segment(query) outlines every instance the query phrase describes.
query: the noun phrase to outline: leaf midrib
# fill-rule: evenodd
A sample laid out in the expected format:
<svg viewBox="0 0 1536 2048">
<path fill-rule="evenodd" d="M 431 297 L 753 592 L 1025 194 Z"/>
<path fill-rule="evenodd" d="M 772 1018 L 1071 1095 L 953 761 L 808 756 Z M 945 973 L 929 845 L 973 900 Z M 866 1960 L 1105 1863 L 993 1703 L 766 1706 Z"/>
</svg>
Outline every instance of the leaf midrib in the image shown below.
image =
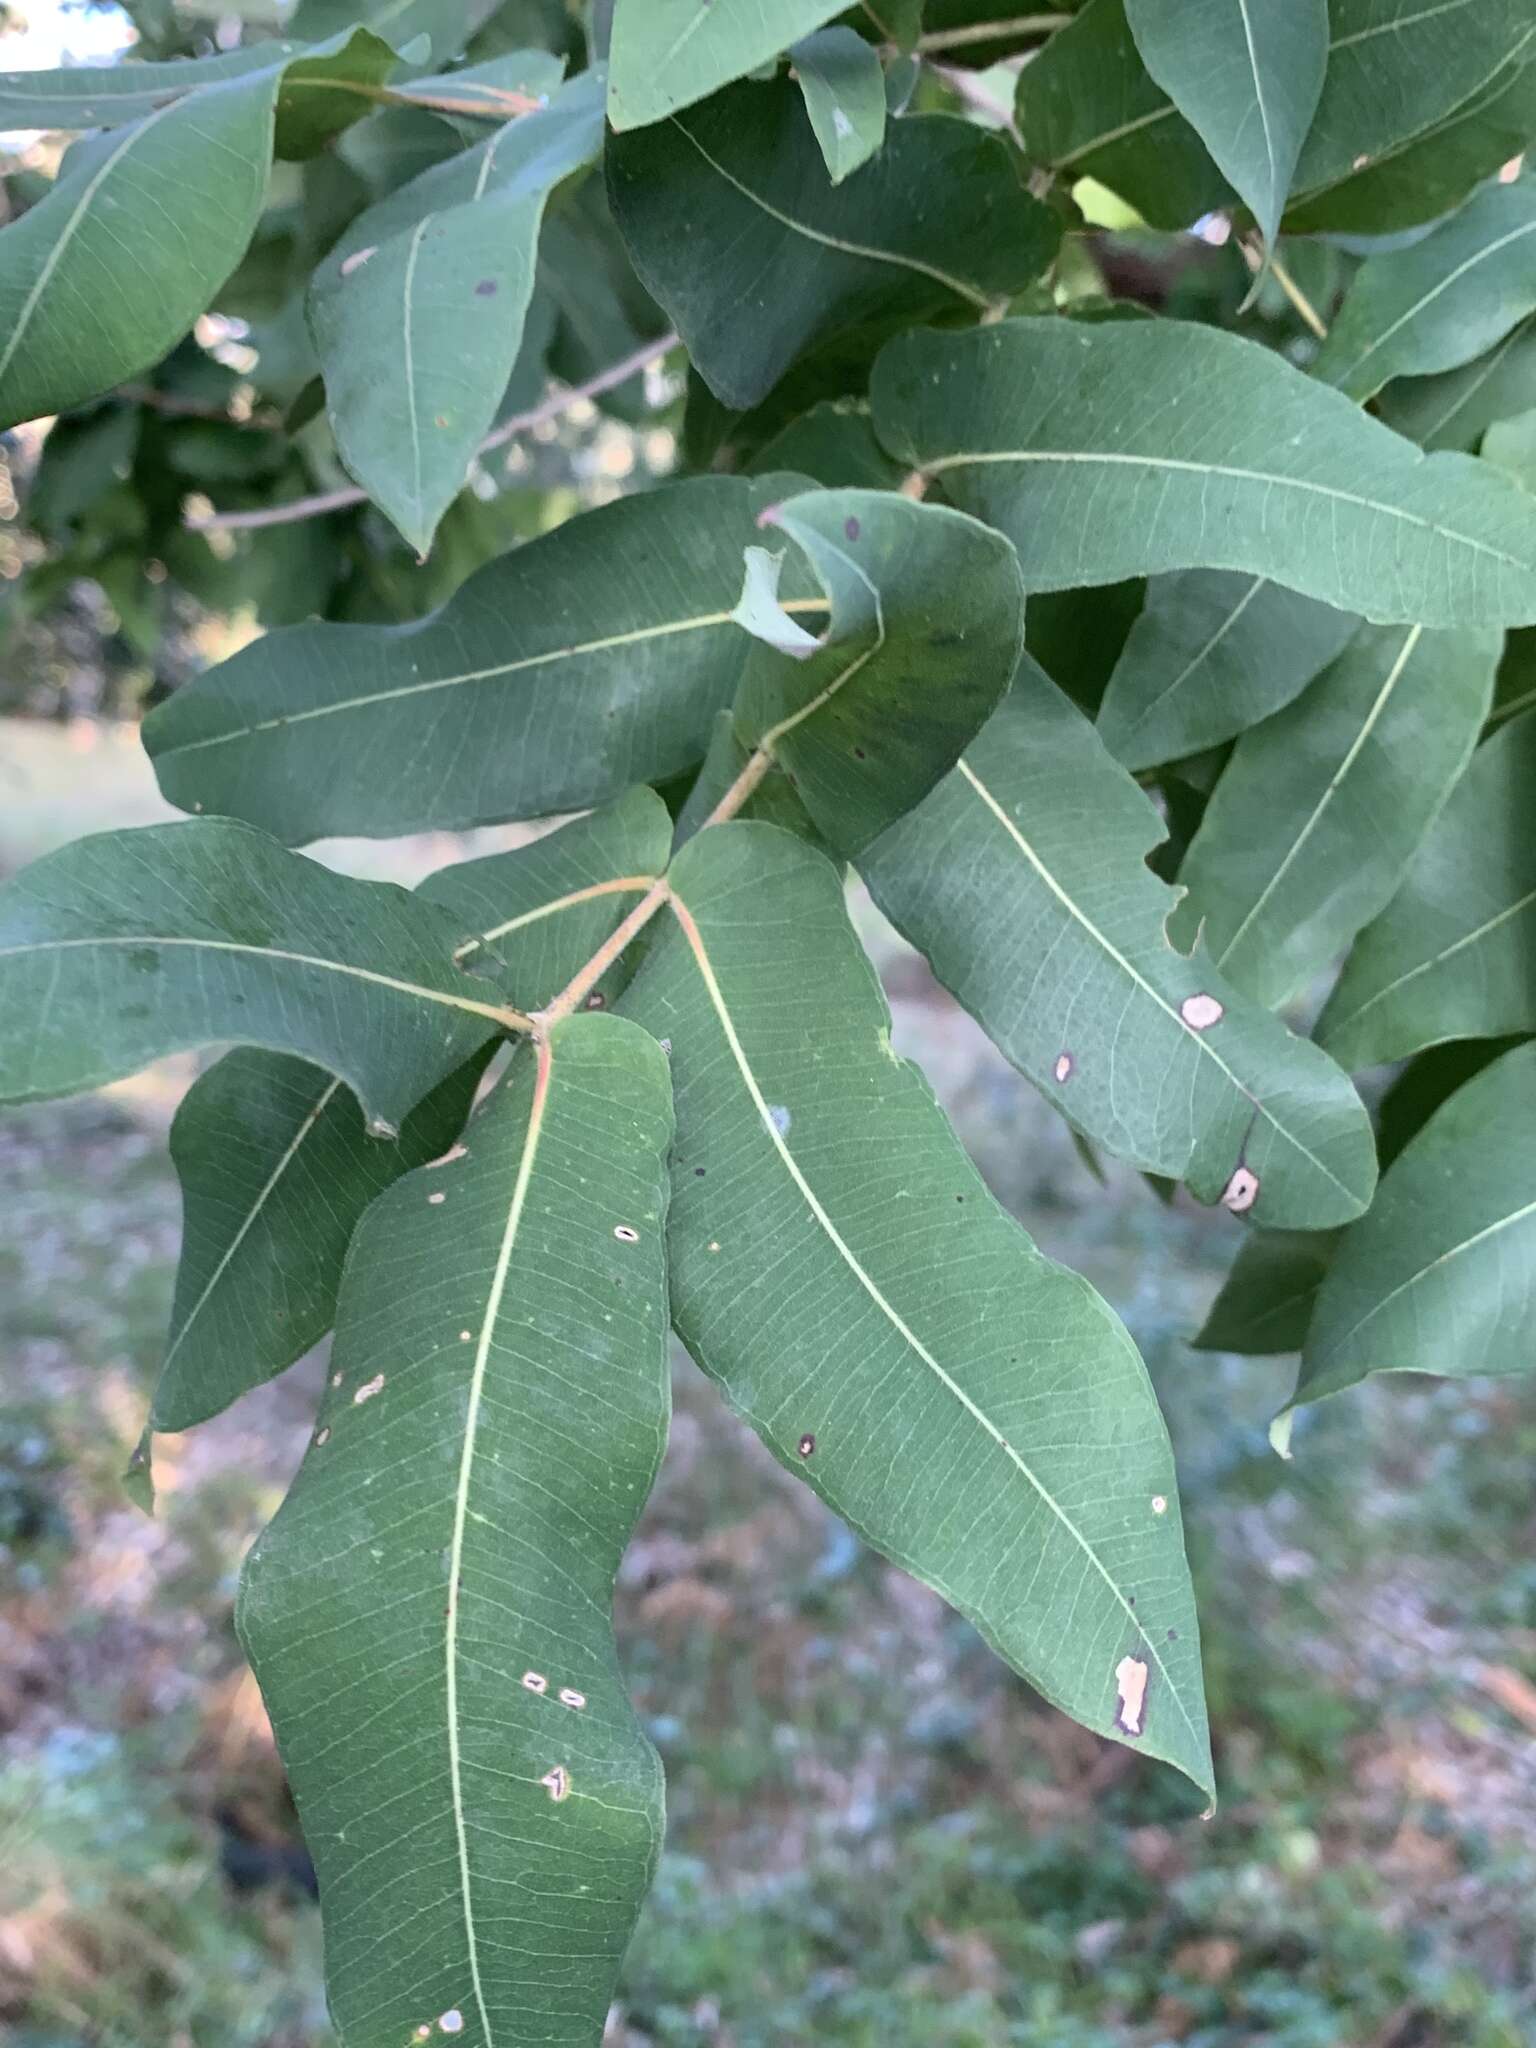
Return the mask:
<svg viewBox="0 0 1536 2048">
<path fill-rule="evenodd" d="M 1203 1741 L 1155 1644 L 1123 1592 L 1075 1522 L 996 1425 L 928 1350 L 856 1257 L 806 1179 L 776 1123 L 743 1047 L 696 920 L 674 891 L 667 903 L 680 925 L 737 1070 L 763 1128 L 808 1211 L 856 1282 L 935 1378 L 1003 1452 L 1074 1541 L 1125 1614 L 1126 1620 L 1168 1687 L 1198 1751 Z"/>
<path fill-rule="evenodd" d="M 1406 325 L 1417 318 L 1443 294 L 1470 272 L 1499 254 L 1510 245 L 1536 233 L 1536 220 L 1525 222 L 1477 249 L 1421 295 L 1394 320 L 1385 327 L 1354 360 L 1336 374 L 1336 381 L 1341 385 L 1350 379 Z"/>
</svg>

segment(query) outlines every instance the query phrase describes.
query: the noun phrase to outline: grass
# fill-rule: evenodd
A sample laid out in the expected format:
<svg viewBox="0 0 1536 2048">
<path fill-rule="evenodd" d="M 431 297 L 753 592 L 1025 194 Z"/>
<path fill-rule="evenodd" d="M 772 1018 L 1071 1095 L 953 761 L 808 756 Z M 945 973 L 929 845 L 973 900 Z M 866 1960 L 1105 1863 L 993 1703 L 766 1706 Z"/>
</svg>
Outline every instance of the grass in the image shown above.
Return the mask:
<svg viewBox="0 0 1536 2048">
<path fill-rule="evenodd" d="M 1128 1173 L 1095 1184 L 1048 1113 L 905 961 L 894 962 L 899 1040 L 922 1056 L 996 1191 L 1049 1250 L 1086 1270 L 1133 1324 L 1174 1426 L 1201 1605 L 1223 1808 L 1204 1824 L 1179 1782 L 1055 1716 L 934 1597 L 863 1549 L 741 1430 L 690 1366 L 680 1364 L 673 1447 L 618 1592 L 620 1636 L 637 1702 L 669 1769 L 670 1842 L 609 2029 L 613 2047 L 1165 2048 L 1528 2048 L 1536 2039 L 1536 1766 L 1519 1687 L 1536 1677 L 1535 1398 L 1518 1387 L 1387 1382 L 1323 1408 L 1284 1467 L 1268 1451 L 1263 1427 L 1288 1388 L 1286 1363 L 1202 1357 L 1184 1347 L 1237 1239 L 1230 1221 L 1159 1203 Z M 0 1436 L 0 2022 L 18 2048 L 325 2048 L 317 1916 L 281 1775 L 229 1627 L 237 1563 L 297 1463 L 318 1383 L 311 1363 L 165 1452 L 161 1516 L 150 1524 L 123 1503 L 116 1476 L 137 1428 L 167 1314 L 179 1210 L 161 1139 L 180 1069 L 109 1096 L 17 1113 L 0 1122 L 0 1344 L 13 1387 Z"/>
</svg>

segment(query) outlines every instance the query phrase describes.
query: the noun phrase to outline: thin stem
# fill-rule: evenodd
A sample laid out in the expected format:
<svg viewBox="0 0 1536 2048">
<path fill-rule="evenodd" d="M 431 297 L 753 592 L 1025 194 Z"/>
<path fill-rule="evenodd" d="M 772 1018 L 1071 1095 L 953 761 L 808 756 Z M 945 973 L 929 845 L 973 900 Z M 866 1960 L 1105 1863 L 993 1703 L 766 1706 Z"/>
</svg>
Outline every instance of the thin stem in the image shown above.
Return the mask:
<svg viewBox="0 0 1536 2048">
<path fill-rule="evenodd" d="M 287 80 L 285 90 L 304 89 L 349 92 L 385 105 L 419 105 L 429 109 L 479 118 L 503 120 L 541 110 L 546 102 L 530 95 L 477 83 L 473 90 L 484 98 L 435 94 L 413 86 L 399 88 L 334 77 L 315 79 L 292 77 Z"/>
<path fill-rule="evenodd" d="M 196 400 L 149 386 L 129 383 L 117 387 L 111 396 L 136 404 L 168 417 L 183 417 L 208 420 L 242 429 L 265 432 L 276 431 L 282 426 L 277 413 L 268 411 L 254 412 L 247 418 L 237 418 L 223 405 Z"/>
<path fill-rule="evenodd" d="M 1328 335 L 1327 326 L 1311 302 L 1281 262 L 1277 254 L 1271 251 L 1269 257 L 1269 268 L 1282 291 L 1304 323 L 1318 340 L 1325 341 Z M 1264 264 L 1263 250 L 1254 246 L 1248 238 L 1241 238 L 1239 244 L 1241 252 L 1255 278 L 1260 277 Z"/>
<path fill-rule="evenodd" d="M 914 47 L 919 54 L 926 54 L 1019 36 L 1046 35 L 1070 25 L 1074 17 L 1067 13 L 1036 13 L 993 22 L 978 23 L 920 35 Z"/>
<path fill-rule="evenodd" d="M 556 392 L 532 408 L 505 421 L 479 444 L 477 457 L 501 446 L 516 436 L 571 410 L 580 402 L 612 389 L 678 344 L 678 335 L 670 332 L 650 342 L 576 386 Z M 359 487 L 349 486 L 258 509 L 216 513 L 185 520 L 188 531 L 206 532 L 269 527 L 308 519 L 364 502 L 369 495 Z"/>
</svg>

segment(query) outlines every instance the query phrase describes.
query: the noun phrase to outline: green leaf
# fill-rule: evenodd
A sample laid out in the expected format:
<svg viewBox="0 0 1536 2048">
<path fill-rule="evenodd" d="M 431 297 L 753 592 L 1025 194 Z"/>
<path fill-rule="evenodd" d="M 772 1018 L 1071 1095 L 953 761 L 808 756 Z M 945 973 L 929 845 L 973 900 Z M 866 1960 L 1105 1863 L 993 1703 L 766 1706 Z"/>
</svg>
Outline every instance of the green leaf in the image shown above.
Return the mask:
<svg viewBox="0 0 1536 2048">
<path fill-rule="evenodd" d="M 393 886 L 342 878 L 234 821 L 219 818 L 94 835 L 33 863 L 0 891 L 0 1101 L 21 1102 L 84 1091 L 133 1072 L 166 1052 L 231 1041 L 296 1054 L 345 1080 L 388 1136 L 424 1095 L 513 1017 L 486 986 L 454 965 L 455 921 L 448 913 Z"/>
<path fill-rule="evenodd" d="M 1162 764 L 1213 746 L 1258 723 L 1295 698 L 1346 643 L 1358 619 L 1256 576 L 1217 570 L 1191 570 L 1151 579 L 1142 611 L 1132 625 L 1097 713 L 1100 738 L 1121 763 L 1132 770 Z"/>
<path fill-rule="evenodd" d="M 1529 60 L 1536 52 L 1536 26 L 1518 40 L 1482 88 L 1422 133 L 1409 135 L 1336 181 L 1290 206 L 1285 226 L 1297 235 L 1322 231 L 1376 235 L 1436 220 L 1453 211 L 1480 184 L 1526 148 L 1536 130 L 1536 67 Z"/>
<path fill-rule="evenodd" d="M 1151 77 L 1200 136 L 1218 169 L 1252 212 L 1267 244 L 1273 244 L 1301 149 L 1318 105 L 1327 66 L 1330 36 L 1327 0 L 1197 0 L 1126 0 L 1126 12 L 1136 45 Z"/>
<path fill-rule="evenodd" d="M 1229 186 L 1198 135 L 1149 74 L 1133 39 L 1124 0 L 1090 0 L 1021 70 L 1017 94 L 1017 121 L 1029 158 L 1072 181 L 1090 176 L 1128 200 L 1154 228 L 1185 229 L 1201 214 L 1229 200 Z"/>
<path fill-rule="evenodd" d="M 1536 177 L 1524 177 L 1508 185 L 1494 184 L 1477 195 L 1455 216 L 1408 248 L 1373 256 L 1360 269 L 1313 364 L 1314 374 L 1363 402 L 1391 378 L 1454 369 L 1483 354 L 1536 308 Z"/>
<path fill-rule="evenodd" d="M 1247 994 L 1272 1007 L 1284 1003 L 1331 963 L 1391 898 L 1424 835 L 1465 768 L 1487 715 L 1502 642 L 1499 635 L 1402 627 L 1365 628 L 1295 702 L 1240 737 L 1178 873 L 1189 893 L 1170 927 L 1176 943 L 1200 930 L 1216 966 Z"/>
<path fill-rule="evenodd" d="M 1338 1231 L 1289 1231 L 1253 1230 L 1246 1237 L 1199 1333 L 1191 1341 L 1192 1349 L 1264 1356 L 1300 1351 L 1303 1346 L 1320 1287 L 1343 1234 Z"/>
<path fill-rule="evenodd" d="M 422 2027 L 475 2048 L 528 2040 L 596 2044 L 661 1840 L 661 1766 L 627 1699 L 610 1622 L 613 1576 L 662 1456 L 668 1413 L 664 1159 L 672 1131 L 665 1057 L 651 1039 L 616 1017 L 577 1016 L 556 1027 L 538 1062 L 527 1052 L 468 1133 L 463 1157 L 407 1176 L 368 1211 L 348 1262 L 321 1422 L 286 1502 L 245 1563 L 237 1621 L 268 1708 L 319 1878 L 330 2008 L 343 2041 L 409 2045 Z"/>
<path fill-rule="evenodd" d="M 831 186 L 797 88 L 788 79 L 733 88 L 664 126 L 611 140 L 606 155 L 611 207 L 641 279 L 672 320 L 701 376 L 724 405 L 743 410 L 757 404 L 808 349 L 871 323 L 980 312 L 1000 304 L 1047 268 L 1060 242 L 1058 219 L 1026 191 L 1002 140 L 950 115 L 914 116 L 894 123 L 880 154 L 845 186 Z"/>
<path fill-rule="evenodd" d="M 1347 1078 L 1319 1051 L 1228 986 L 1200 953 L 1188 959 L 1169 943 L 1164 924 L 1178 897 L 1144 865 L 1164 829 L 1150 801 L 1103 748 L 1092 728 L 1026 657 L 1010 695 L 949 779 L 861 857 L 860 869 L 876 902 L 1010 1059 L 1089 1138 L 1145 1170 L 1186 1181 L 1198 1198 L 1253 1212 L 1266 1223 L 1312 1229 L 1357 1216 L 1370 1198 L 1376 1162 L 1366 1113 Z"/>
<path fill-rule="evenodd" d="M 1536 506 L 1516 486 L 1473 460 L 1448 453 L 1427 457 L 1264 348 L 1208 328 L 1169 321 L 1086 325 L 1054 319 L 1021 319 L 962 334 L 906 333 L 884 348 L 870 386 L 876 430 L 892 453 L 940 481 L 949 499 L 1013 538 L 1030 592 L 1189 567 L 1244 569 L 1371 619 L 1442 626 L 1522 623 L 1536 618 Z"/>
<path fill-rule="evenodd" d="M 60 180 L 52 194 L 0 233 L 0 429 L 78 404 L 147 369 L 179 341 L 237 265 L 260 217 L 270 156 L 278 74 L 271 71 L 212 87 L 174 102 L 113 136 L 91 168 Z M 154 220 L 154 236 L 123 233 L 120 223 Z"/>
<path fill-rule="evenodd" d="M 397 1141 L 368 1135 L 357 1103 L 339 1080 L 290 1055 L 246 1048 L 231 1052 L 200 1077 L 182 1100 L 169 1141 L 183 1196 L 184 1232 L 166 1352 L 157 1379 L 150 1416 L 152 1431 L 183 1431 L 208 1419 L 303 1356 L 330 1329 L 343 1263 L 354 1227 L 371 1201 L 405 1172 L 446 1151 L 465 1121 L 485 1056 L 479 1054 L 450 1076 L 404 1119 Z"/>
<path fill-rule="evenodd" d="M 783 637 L 805 629 L 778 612 L 754 628 L 764 642 L 748 660 L 737 702 L 736 730 L 744 745 L 763 748 L 782 766 L 819 831 L 844 854 L 856 853 L 946 775 L 1005 693 L 1022 645 L 1024 594 L 1014 551 L 998 534 L 963 515 L 887 492 L 821 491 L 789 499 L 758 522 L 786 535 L 803 551 L 829 599 L 830 617 L 820 638 L 798 646 Z"/>
<path fill-rule="evenodd" d="M 1536 1045 L 1525 1044 L 1505 1054 L 1455 1093 L 1409 1144 L 1385 1176 L 1369 1215 L 1345 1234 L 1320 1291 L 1308 1333 L 1293 1408 L 1342 1391 L 1375 1372 L 1420 1371 L 1456 1377 L 1529 1372 L 1534 1362 L 1530 1338 L 1536 1299 Z"/>
<path fill-rule="evenodd" d="M 637 280 L 610 214 L 602 181 L 594 176 L 559 194 L 544 223 L 539 252 L 539 292 L 558 309 L 558 321 L 549 354 L 549 372 L 572 384 L 583 383 L 666 332 L 666 320 Z M 602 409 L 637 424 L 650 415 L 644 372 L 637 372 L 630 380 L 601 394 Z"/>
<path fill-rule="evenodd" d="M 1536 983 L 1530 964 L 1536 948 L 1536 836 L 1529 827 L 1536 804 L 1536 713 L 1512 718 L 1480 746 L 1417 854 L 1397 895 L 1357 942 L 1318 1023 L 1317 1036 L 1332 1055 L 1353 1070 L 1400 1058 L 1443 1040 L 1536 1030 Z"/>
<path fill-rule="evenodd" d="M 657 123 L 756 70 L 843 11 L 846 0 L 779 0 L 770 8 L 755 0 L 645 0 L 641 6 L 631 0 L 615 7 L 609 61 L 608 118 L 615 132 Z"/>
<path fill-rule="evenodd" d="M 623 1010 L 669 1040 L 678 1122 L 669 1246 L 674 1322 L 686 1345 L 776 1455 L 871 1544 L 945 1595 L 1046 1698 L 1102 1734 L 1174 1763 L 1205 1790 L 1211 1783 L 1196 1630 L 1166 1433 L 1140 1359 L 1120 1323 L 1083 1280 L 1044 1259 L 992 1199 L 916 1071 L 891 1053 L 887 1007 L 849 924 L 836 869 L 776 827 L 736 821 L 698 833 L 672 866 L 671 921 L 624 999 Z"/>
<path fill-rule="evenodd" d="M 493 421 L 518 355 L 534 282 L 538 235 L 546 200 L 554 185 L 595 158 L 602 143 L 602 77 L 589 71 L 555 93 L 546 109 L 509 121 L 477 148 L 427 171 L 357 218 L 315 275 L 308 310 L 326 381 L 329 413 L 344 464 L 419 554 L 427 551 L 440 518 L 464 484 L 469 464 Z"/>
<path fill-rule="evenodd" d="M 1480 452 L 1483 458 L 1509 475 L 1528 492 L 1536 492 L 1536 408 L 1514 418 L 1495 422 L 1484 435 Z"/>
<path fill-rule="evenodd" d="M 790 57 L 809 118 L 833 185 L 839 183 L 862 165 L 882 146 L 886 124 L 886 80 L 876 50 L 852 29 L 838 26 L 821 30 L 792 47 Z"/>
<path fill-rule="evenodd" d="M 383 835 L 558 813 L 608 801 L 637 780 L 660 780 L 702 758 L 714 713 L 731 702 L 750 641 L 730 617 L 741 588 L 743 548 L 760 538 L 754 514 L 783 490 L 783 479 L 700 478 L 598 508 L 484 567 L 438 612 L 407 627 L 309 625 L 271 633 L 168 700 L 144 722 L 144 738 L 165 795 L 180 807 L 246 817 L 290 842 L 343 833 Z"/>
<path fill-rule="evenodd" d="M 829 488 L 856 487 L 895 490 L 902 478 L 902 470 L 879 445 L 866 407 L 856 401 L 824 400 L 775 435 L 748 464 L 748 474 L 790 470 Z"/>
<path fill-rule="evenodd" d="M 207 57 L 155 63 L 122 61 L 109 65 L 74 65 L 57 69 L 0 73 L 0 132 L 20 130 L 74 131 L 112 127 L 141 120 L 173 100 L 206 86 L 268 70 L 306 49 L 300 41 L 268 41 Z"/>
<path fill-rule="evenodd" d="M 1409 1143 L 1450 1096 L 1503 1054 L 1524 1041 L 1522 1034 L 1494 1038 L 1449 1041 L 1423 1051 L 1401 1068 L 1377 1106 L 1378 1159 L 1384 1173 Z"/>
<path fill-rule="evenodd" d="M 1329 0 L 1331 32 L 1328 67 L 1320 102 L 1297 169 L 1293 190 L 1304 196 L 1341 182 L 1383 155 L 1403 149 L 1488 88 L 1531 39 L 1528 0 L 1448 0 L 1448 4 L 1404 5 L 1402 0 Z"/>
<path fill-rule="evenodd" d="M 1536 320 L 1528 320 L 1511 331 L 1500 344 L 1485 355 L 1459 369 L 1423 378 L 1407 378 L 1390 382 L 1377 397 L 1376 410 L 1386 424 L 1427 449 L 1474 450 L 1491 424 L 1536 407 Z"/>
<path fill-rule="evenodd" d="M 395 1144 L 366 1135 L 357 1105 L 340 1082 L 287 1055 L 245 1050 L 228 1055 L 193 1085 L 177 1113 L 170 1144 L 184 1193 L 185 1232 L 168 1343 L 150 1419 L 157 1430 L 181 1430 L 205 1419 L 300 1358 L 331 1326 L 343 1262 L 356 1223 L 371 1200 L 403 1174 L 446 1150 L 463 1125 L 485 1057 L 476 1054 L 405 1119 Z M 465 934 L 453 951 L 471 971 L 491 979 L 525 1011 L 544 1006 L 572 979 L 667 862 L 672 828 L 664 806 L 651 790 L 636 788 L 608 810 L 575 821 L 524 848 L 451 866 L 427 878 L 418 893 L 450 910 Z M 611 976 L 600 987 L 612 996 L 622 984 Z"/>
</svg>

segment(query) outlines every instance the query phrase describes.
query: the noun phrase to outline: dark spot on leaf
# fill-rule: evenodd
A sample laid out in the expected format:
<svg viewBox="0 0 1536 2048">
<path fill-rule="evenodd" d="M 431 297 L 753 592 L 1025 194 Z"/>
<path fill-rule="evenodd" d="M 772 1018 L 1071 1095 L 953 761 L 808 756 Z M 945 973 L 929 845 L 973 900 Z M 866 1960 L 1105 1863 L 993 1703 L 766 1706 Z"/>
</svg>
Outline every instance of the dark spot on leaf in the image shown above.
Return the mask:
<svg viewBox="0 0 1536 2048">
<path fill-rule="evenodd" d="M 145 974 L 159 973 L 160 961 L 157 949 L 147 946 L 131 948 L 128 955 L 128 963 L 134 971 Z"/>
<path fill-rule="evenodd" d="M 593 990 L 586 999 L 584 1008 L 589 1011 L 600 1011 L 606 1009 L 607 997 L 601 990 Z"/>
<path fill-rule="evenodd" d="M 695 1176 L 700 1178 L 705 1177 L 706 1171 L 705 1167 L 699 1166 L 694 1169 Z"/>
<path fill-rule="evenodd" d="M 495 295 L 498 288 L 496 282 L 491 279 L 482 279 L 475 286 L 476 296 L 487 297 Z"/>
<path fill-rule="evenodd" d="M 862 761 L 867 758 L 865 750 L 859 747 L 854 747 L 852 751 L 854 758 Z"/>
<path fill-rule="evenodd" d="M 859 521 L 856 517 L 850 516 L 845 521 L 844 530 L 847 539 L 851 542 L 859 539 L 861 530 Z"/>
<path fill-rule="evenodd" d="M 816 1446 L 816 1440 L 814 1435 L 809 1432 L 800 1437 L 797 1446 L 797 1452 L 803 1458 L 807 1458 L 814 1453 Z"/>
<path fill-rule="evenodd" d="M 1167 1640 L 1173 1642 L 1178 1640 L 1178 1631 L 1171 1627 L 1167 1632 Z"/>
</svg>

